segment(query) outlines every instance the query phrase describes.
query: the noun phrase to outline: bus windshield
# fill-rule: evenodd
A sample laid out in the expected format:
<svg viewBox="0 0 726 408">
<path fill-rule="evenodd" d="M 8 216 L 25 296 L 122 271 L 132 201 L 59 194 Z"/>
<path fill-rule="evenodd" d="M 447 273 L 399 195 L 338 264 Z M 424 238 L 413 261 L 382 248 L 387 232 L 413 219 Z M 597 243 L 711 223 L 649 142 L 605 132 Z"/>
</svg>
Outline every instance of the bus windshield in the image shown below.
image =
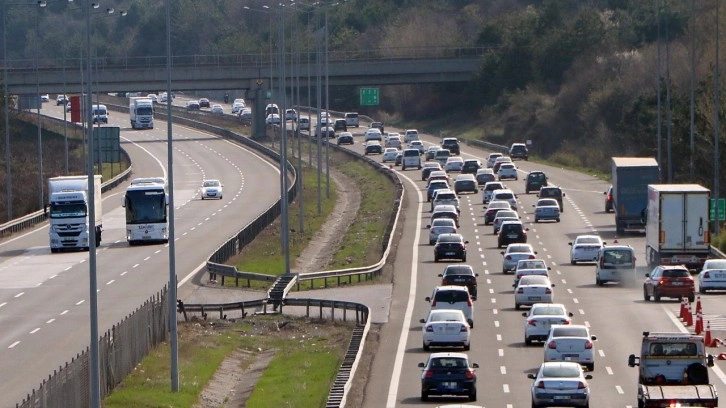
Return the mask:
<svg viewBox="0 0 726 408">
<path fill-rule="evenodd" d="M 163 190 L 138 190 L 134 191 L 127 191 L 125 198 L 126 220 L 127 224 L 152 223 L 165 223 L 167 220 L 166 195 Z"/>
</svg>

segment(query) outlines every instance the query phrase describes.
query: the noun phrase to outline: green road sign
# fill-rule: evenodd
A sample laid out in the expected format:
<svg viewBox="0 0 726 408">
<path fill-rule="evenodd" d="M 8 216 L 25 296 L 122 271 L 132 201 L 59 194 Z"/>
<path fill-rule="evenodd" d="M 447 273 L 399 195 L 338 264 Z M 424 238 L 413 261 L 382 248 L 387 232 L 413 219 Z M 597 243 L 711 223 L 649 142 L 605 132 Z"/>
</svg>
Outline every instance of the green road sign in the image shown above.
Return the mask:
<svg viewBox="0 0 726 408">
<path fill-rule="evenodd" d="M 726 198 L 719 198 L 718 203 L 719 221 L 726 221 Z M 715 199 L 710 199 L 710 220 L 715 220 Z"/>
<path fill-rule="evenodd" d="M 360 106 L 375 106 L 379 105 L 379 88 L 360 88 Z"/>
</svg>

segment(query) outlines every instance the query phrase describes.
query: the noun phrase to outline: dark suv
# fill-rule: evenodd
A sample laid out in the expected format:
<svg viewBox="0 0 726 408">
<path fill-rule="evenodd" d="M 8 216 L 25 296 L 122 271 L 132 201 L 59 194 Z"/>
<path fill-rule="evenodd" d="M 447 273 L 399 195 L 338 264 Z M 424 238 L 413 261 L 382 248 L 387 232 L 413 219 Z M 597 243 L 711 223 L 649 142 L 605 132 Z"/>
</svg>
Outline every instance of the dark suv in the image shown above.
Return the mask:
<svg viewBox="0 0 726 408">
<path fill-rule="evenodd" d="M 513 143 L 509 151 L 509 156 L 513 159 L 521 159 L 528 160 L 528 149 L 524 143 Z"/>
<path fill-rule="evenodd" d="M 347 131 L 347 124 L 345 119 L 336 119 L 334 122 L 334 131 L 338 132 L 339 131 Z"/>
<path fill-rule="evenodd" d="M 541 171 L 532 171 L 527 175 L 525 190 L 527 195 L 531 191 L 539 191 L 542 186 L 547 186 L 547 177 L 545 173 Z"/>
<path fill-rule="evenodd" d="M 443 273 L 438 276 L 442 278 L 442 285 L 444 286 L 448 285 L 463 286 L 467 287 L 470 295 L 473 300 L 476 300 L 477 296 L 477 280 L 478 274 L 474 272 L 472 266 L 458 264 L 456 265 L 448 265 L 445 269 Z"/>
<path fill-rule="evenodd" d="M 540 198 L 550 198 L 554 199 L 558 202 L 560 209 L 560 213 L 564 212 L 563 203 L 563 198 L 565 194 L 560 187 L 554 186 L 543 186 L 537 195 Z"/>
<path fill-rule="evenodd" d="M 476 175 L 477 171 L 482 168 L 482 163 L 477 159 L 466 159 L 464 162 L 461 172 L 461 174 L 472 174 Z"/>
<path fill-rule="evenodd" d="M 464 240 L 462 235 L 450 233 L 440 234 L 434 248 L 434 261 L 437 262 L 442 259 L 458 259 L 466 263 L 466 244 L 469 242 Z"/>
<path fill-rule="evenodd" d="M 504 221 L 501 226 L 498 235 L 498 248 L 514 243 L 527 243 L 527 230 L 520 221 Z"/>
<path fill-rule="evenodd" d="M 455 155 L 459 155 L 460 153 L 460 148 L 459 143 L 457 138 L 444 138 L 441 143 L 441 147 L 450 151 L 451 154 Z"/>
</svg>

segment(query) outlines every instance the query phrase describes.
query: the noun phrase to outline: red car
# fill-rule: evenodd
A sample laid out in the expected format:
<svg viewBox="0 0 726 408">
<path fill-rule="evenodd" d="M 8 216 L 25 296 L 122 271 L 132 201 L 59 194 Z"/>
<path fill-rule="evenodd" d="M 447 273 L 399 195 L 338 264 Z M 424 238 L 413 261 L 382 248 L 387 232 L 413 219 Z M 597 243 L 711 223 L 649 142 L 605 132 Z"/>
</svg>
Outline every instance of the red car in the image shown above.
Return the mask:
<svg viewBox="0 0 726 408">
<path fill-rule="evenodd" d="M 652 295 L 654 301 L 659 302 L 662 297 L 679 298 L 687 297 L 691 303 L 695 298 L 695 287 L 694 280 L 689 271 L 685 266 L 680 265 L 676 266 L 672 265 L 661 265 L 654 268 L 651 272 L 646 275 L 646 279 L 643 285 L 644 300 L 649 301 Z"/>
</svg>

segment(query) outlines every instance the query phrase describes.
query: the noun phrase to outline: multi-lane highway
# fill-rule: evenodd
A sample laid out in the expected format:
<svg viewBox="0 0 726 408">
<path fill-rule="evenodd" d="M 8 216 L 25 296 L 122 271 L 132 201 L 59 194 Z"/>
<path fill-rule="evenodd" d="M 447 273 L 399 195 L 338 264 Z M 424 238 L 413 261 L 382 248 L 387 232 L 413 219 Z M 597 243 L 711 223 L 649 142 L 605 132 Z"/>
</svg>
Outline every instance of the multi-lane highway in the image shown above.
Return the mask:
<svg viewBox="0 0 726 408">
<path fill-rule="evenodd" d="M 0 391 L 0 408 L 13 406 L 52 372 L 90 344 L 89 314 L 89 272 L 87 251 L 51 254 L 48 245 L 47 224 L 0 242 Z M 203 266 L 209 255 L 222 243 L 279 199 L 279 188 L 269 188 L 280 184 L 278 166 L 254 152 L 212 135 L 175 125 L 174 133 L 176 269 L 178 279 L 182 280 Z M 125 237 L 125 217 L 121 201 L 125 185 L 103 194 L 103 241 L 98 249 L 97 265 L 99 326 L 102 333 L 121 320 L 167 284 L 169 273 L 168 245 L 128 246 Z M 154 130 L 129 130 L 128 114 L 112 112 L 109 125 L 121 126 L 121 142 L 133 162 L 133 177 L 167 176 L 166 123 L 158 121 Z M 223 200 L 199 200 L 201 182 L 204 177 L 222 179 L 225 192 Z M 42 113 L 62 118 L 61 108 L 44 104 Z M 186 287 L 182 285 L 178 297 L 184 297 Z"/>
<path fill-rule="evenodd" d="M 591 407 L 624 407 L 636 405 L 637 370 L 627 366 L 627 355 L 638 352 L 643 331 L 686 331 L 677 318 L 680 304 L 675 301 L 643 302 L 641 283 L 646 271 L 644 259 L 644 235 L 615 236 L 612 213 L 605 213 L 603 192 L 609 187 L 607 183 L 588 175 L 530 162 L 518 161 L 520 180 L 505 183 L 518 194 L 520 214 L 528 229 L 528 239 L 542 259 L 547 260 L 555 287 L 555 302 L 562 303 L 574 314 L 573 323 L 588 325 L 598 339 L 595 343 L 595 367 L 590 385 L 592 390 Z M 440 282 L 438 275 L 449 262 L 433 263 L 433 247 L 428 245 L 427 228 L 430 206 L 427 201 L 419 170 L 402 171 L 396 167 L 406 187 L 406 209 L 395 264 L 395 283 L 389 323 L 381 328 L 380 348 L 376 352 L 365 395 L 364 407 L 431 406 L 452 402 L 445 399 L 424 403 L 420 401 L 420 370 L 416 363 L 425 361 L 428 353 L 423 351 L 420 319 L 427 316 L 429 304 L 424 300 Z M 470 359 L 478 364 L 478 404 L 488 407 L 530 407 L 530 380 L 525 376 L 538 368 L 543 359 L 543 345 L 525 346 L 523 338 L 525 317 L 513 307 L 513 276 L 501 274 L 502 258 L 490 225 L 484 226 L 481 194 L 461 195 L 461 232 L 468 241 L 468 261 L 478 273 L 479 297 L 474 303 L 475 310 Z M 628 285 L 595 286 L 593 264 L 569 265 L 569 244 L 578 234 L 598 233 L 606 242 L 632 245 L 638 255 L 638 280 Z M 524 193 L 524 175 L 534 169 L 546 171 L 550 183 L 562 186 L 566 194 L 561 223 L 534 223 L 532 212 L 537 195 Z M 714 336 L 726 334 L 726 293 L 701 296 L 706 321 L 710 320 Z M 726 361 L 717 361 L 717 367 L 711 371 L 711 379 L 719 391 L 726 392 Z M 485 159 L 488 152 L 467 146 L 462 149 L 463 157 Z M 358 137 L 352 149 L 362 153 L 362 138 Z M 726 347 L 710 349 L 715 355 L 726 351 Z M 425 138 L 426 145 L 439 142 L 437 138 Z"/>
</svg>

